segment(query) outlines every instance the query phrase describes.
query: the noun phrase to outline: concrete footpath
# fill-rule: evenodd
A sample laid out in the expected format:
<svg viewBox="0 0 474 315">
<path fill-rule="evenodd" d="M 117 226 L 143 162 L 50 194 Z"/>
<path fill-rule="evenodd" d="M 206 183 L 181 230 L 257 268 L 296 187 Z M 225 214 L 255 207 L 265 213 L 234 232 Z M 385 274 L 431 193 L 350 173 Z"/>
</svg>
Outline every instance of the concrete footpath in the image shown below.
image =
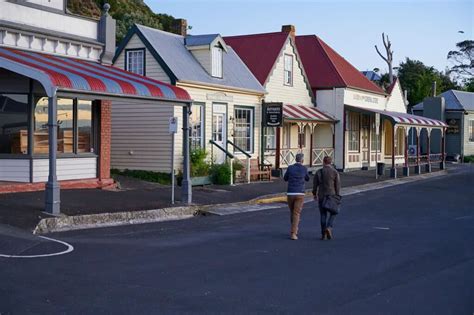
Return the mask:
<svg viewBox="0 0 474 315">
<path fill-rule="evenodd" d="M 121 225 L 146 223 L 190 218 L 197 215 L 223 215 L 243 212 L 256 211 L 280 207 L 285 198 L 286 183 L 280 179 L 276 179 L 270 182 L 263 182 L 230 186 L 217 186 L 195 187 L 193 191 L 193 206 L 184 206 L 179 204 L 171 205 L 169 199 L 171 188 L 128 178 L 119 178 L 121 189 L 116 191 L 92 190 L 62 190 L 62 215 L 54 217 L 43 212 L 44 192 L 17 193 L 0 195 L 0 223 L 21 228 L 39 234 L 62 231 Z M 448 171 L 438 171 L 404 178 L 392 179 L 386 176 L 375 180 L 374 171 L 355 171 L 341 174 L 342 190 L 343 195 L 353 194 L 357 193 L 445 175 L 458 170 L 463 166 L 450 166 Z M 312 180 L 306 184 L 309 192 L 311 188 Z"/>
</svg>

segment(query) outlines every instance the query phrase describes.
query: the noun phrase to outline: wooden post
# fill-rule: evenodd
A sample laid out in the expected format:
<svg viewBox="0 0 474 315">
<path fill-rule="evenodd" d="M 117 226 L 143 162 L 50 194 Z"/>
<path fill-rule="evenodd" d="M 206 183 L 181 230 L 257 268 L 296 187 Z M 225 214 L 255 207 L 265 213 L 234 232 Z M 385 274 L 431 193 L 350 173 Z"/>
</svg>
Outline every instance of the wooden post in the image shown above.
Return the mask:
<svg viewBox="0 0 474 315">
<path fill-rule="evenodd" d="M 395 166 L 395 134 L 396 126 L 394 123 L 392 126 L 392 165 L 390 173 L 391 178 L 396 178 L 397 176 L 397 174 Z"/>
<path fill-rule="evenodd" d="M 314 126 L 315 125 L 311 124 L 310 142 L 310 152 L 309 156 L 310 162 L 310 167 L 312 167 L 313 161 L 313 140 Z"/>
<path fill-rule="evenodd" d="M 441 141 L 442 141 L 441 145 L 442 151 L 442 155 L 440 165 L 440 169 L 443 170 L 445 169 L 445 154 L 446 156 L 445 148 L 445 144 L 446 128 L 443 128 L 442 131 Z"/>
<path fill-rule="evenodd" d="M 276 127 L 276 142 L 275 165 L 275 169 L 280 169 L 280 163 L 281 145 L 281 127 Z"/>
<path fill-rule="evenodd" d="M 404 127 L 405 129 L 405 138 L 404 145 L 405 143 L 404 151 L 405 161 L 405 165 L 403 169 L 403 175 L 405 176 L 409 176 L 409 168 L 408 149 L 408 137 L 410 128 L 408 127 Z"/>
<path fill-rule="evenodd" d="M 426 170 L 427 172 L 431 172 L 431 156 L 430 158 L 431 150 L 431 129 L 429 128 L 427 128 L 427 159 Z"/>
<path fill-rule="evenodd" d="M 419 174 L 421 173 L 420 162 L 420 136 L 421 130 L 420 130 L 417 128 L 415 128 L 416 133 L 416 137 L 417 141 L 416 142 L 417 146 L 416 153 L 416 159 L 415 174 Z"/>
</svg>

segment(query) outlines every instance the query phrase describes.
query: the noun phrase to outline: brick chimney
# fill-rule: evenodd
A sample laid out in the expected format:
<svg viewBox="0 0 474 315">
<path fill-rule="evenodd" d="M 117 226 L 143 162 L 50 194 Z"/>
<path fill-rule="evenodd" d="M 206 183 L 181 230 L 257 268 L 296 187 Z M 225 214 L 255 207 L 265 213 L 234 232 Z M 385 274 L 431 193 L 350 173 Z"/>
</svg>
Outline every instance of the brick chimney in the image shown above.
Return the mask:
<svg viewBox="0 0 474 315">
<path fill-rule="evenodd" d="M 296 34 L 296 30 L 294 25 L 283 25 L 281 31 L 284 33 L 289 33 L 293 39 L 295 38 Z"/>
<path fill-rule="evenodd" d="M 179 35 L 186 36 L 188 27 L 187 21 L 186 19 L 178 18 L 180 19 L 175 19 L 172 23 L 171 28 L 171 32 Z"/>
</svg>

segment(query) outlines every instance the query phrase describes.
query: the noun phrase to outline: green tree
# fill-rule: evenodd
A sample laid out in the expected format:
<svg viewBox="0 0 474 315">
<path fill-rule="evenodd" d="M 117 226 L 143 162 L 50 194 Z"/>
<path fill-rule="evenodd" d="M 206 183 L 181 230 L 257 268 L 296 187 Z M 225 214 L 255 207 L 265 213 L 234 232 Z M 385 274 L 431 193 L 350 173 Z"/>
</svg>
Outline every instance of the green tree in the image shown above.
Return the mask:
<svg viewBox="0 0 474 315">
<path fill-rule="evenodd" d="M 466 40 L 456 44 L 457 50 L 450 51 L 447 56 L 447 59 L 451 62 L 452 66 L 448 73 L 452 74 L 459 83 L 463 84 L 466 90 L 472 91 L 474 78 L 474 40 Z"/>
<path fill-rule="evenodd" d="M 437 84 L 437 94 L 441 93 L 450 89 L 454 89 L 458 88 L 457 84 L 451 80 L 448 75 L 438 71 L 434 67 L 426 66 L 420 61 L 406 58 L 406 60 L 399 65 L 398 74 L 402 88 L 408 90 L 408 101 L 411 106 L 415 105 L 422 101 L 425 98 L 432 95 L 432 85 L 435 80 Z"/>
</svg>

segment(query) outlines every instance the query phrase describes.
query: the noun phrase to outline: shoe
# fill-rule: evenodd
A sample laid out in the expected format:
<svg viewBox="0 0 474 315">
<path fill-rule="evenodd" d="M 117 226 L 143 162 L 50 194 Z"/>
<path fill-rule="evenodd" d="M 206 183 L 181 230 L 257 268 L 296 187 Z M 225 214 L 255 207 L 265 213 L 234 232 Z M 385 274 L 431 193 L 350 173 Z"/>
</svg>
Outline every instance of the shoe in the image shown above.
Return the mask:
<svg viewBox="0 0 474 315">
<path fill-rule="evenodd" d="M 291 234 L 290 237 L 291 240 L 298 240 L 298 238 L 296 234 Z"/>
<path fill-rule="evenodd" d="M 325 231 L 326 236 L 328 240 L 331 240 L 333 236 L 332 235 L 332 230 L 331 228 L 327 228 Z"/>
<path fill-rule="evenodd" d="M 325 240 L 326 238 L 326 232 L 324 232 L 321 237 L 321 240 Z"/>
</svg>

